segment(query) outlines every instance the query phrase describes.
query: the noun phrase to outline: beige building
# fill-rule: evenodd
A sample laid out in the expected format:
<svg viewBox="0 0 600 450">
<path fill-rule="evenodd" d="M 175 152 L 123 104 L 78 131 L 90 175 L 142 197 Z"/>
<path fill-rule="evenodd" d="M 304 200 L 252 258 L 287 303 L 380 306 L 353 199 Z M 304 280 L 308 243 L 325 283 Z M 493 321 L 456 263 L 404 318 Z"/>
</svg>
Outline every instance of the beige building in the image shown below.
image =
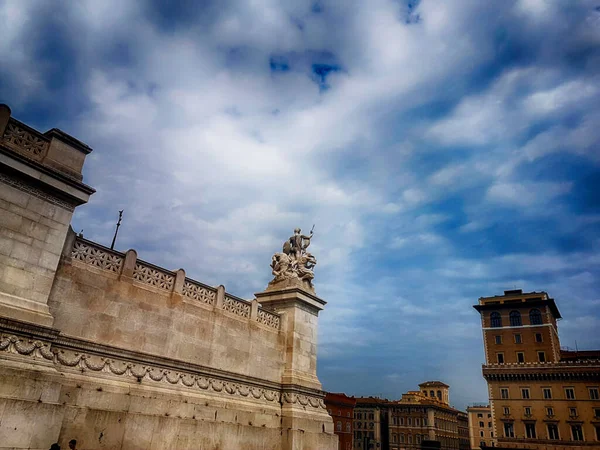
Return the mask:
<svg viewBox="0 0 600 450">
<path fill-rule="evenodd" d="M 439 381 L 429 381 L 419 385 L 420 391 L 410 391 L 402 395 L 401 400 L 393 401 L 377 399 L 371 399 L 370 409 L 379 411 L 380 422 L 379 427 L 381 431 L 375 434 L 375 442 L 380 443 L 382 449 L 399 450 L 420 449 L 425 440 L 439 441 L 443 450 L 468 449 L 468 433 L 467 418 L 464 413 L 453 408 L 449 404 L 449 386 Z M 378 417 L 376 411 L 372 411 L 374 417 Z M 357 411 L 361 402 L 357 402 Z"/>
<path fill-rule="evenodd" d="M 494 437 L 492 442 L 495 446 L 505 448 L 556 449 L 600 448 L 600 351 L 578 352 L 561 351 L 557 322 L 562 317 L 555 302 L 546 292 L 524 293 L 520 290 L 511 290 L 500 296 L 480 298 L 478 304 L 474 306 L 481 316 L 486 363 L 483 367 L 483 375 L 488 384 Z"/>
<path fill-rule="evenodd" d="M 75 208 L 86 203 L 95 190 L 82 182 L 82 165 L 91 148 L 56 128 L 43 134 L 11 117 L 10 108 L 0 104 L 0 448 L 46 450 L 56 441 L 65 449 L 72 438 L 84 449 L 273 450 L 337 450 L 332 420 L 326 410 L 316 368 L 318 315 L 326 303 L 315 294 L 312 284 L 311 258 L 302 242 L 311 238 L 297 233 L 286 243 L 289 253 L 276 253 L 273 259 L 274 280 L 250 302 L 227 292 L 223 286 L 212 287 L 187 277 L 185 271 L 162 268 L 141 259 L 135 250 L 119 252 L 76 235 L 69 226 Z M 290 267 L 295 257 L 293 268 L 303 267 L 302 278 Z"/>
<path fill-rule="evenodd" d="M 467 408 L 470 447 L 474 450 L 478 450 L 487 446 L 491 446 L 494 441 L 493 424 L 490 405 L 472 405 Z"/>
</svg>

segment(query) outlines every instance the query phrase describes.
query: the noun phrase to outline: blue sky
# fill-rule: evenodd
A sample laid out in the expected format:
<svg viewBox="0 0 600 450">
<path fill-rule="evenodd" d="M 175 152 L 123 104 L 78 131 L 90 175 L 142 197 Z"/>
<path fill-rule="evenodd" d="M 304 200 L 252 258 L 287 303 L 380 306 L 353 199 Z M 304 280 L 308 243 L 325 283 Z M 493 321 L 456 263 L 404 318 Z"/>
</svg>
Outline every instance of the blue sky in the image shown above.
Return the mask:
<svg viewBox="0 0 600 450">
<path fill-rule="evenodd" d="M 0 0 L 0 101 L 10 104 L 15 117 L 40 129 L 59 127 L 95 148 L 85 165 L 85 181 L 98 190 L 88 205 L 78 209 L 72 225 L 91 239 L 109 244 L 118 209 L 126 209 L 117 248 L 135 248 L 143 259 L 173 269 L 184 267 L 189 276 L 247 298 L 264 289 L 270 278 L 270 258 L 296 226 L 315 227 L 316 290 L 329 304 L 319 320 L 319 375 L 326 390 L 396 398 L 425 379 L 440 379 L 451 385 L 451 400 L 457 407 L 486 400 L 480 322 L 472 306 L 478 297 L 503 293 L 503 289 L 545 290 L 556 299 L 565 319 L 560 322 L 562 345 L 600 349 L 600 13 L 600 1 L 525 0 L 494 2 L 412 0 L 310 1 L 239 0 L 162 2 Z"/>
</svg>

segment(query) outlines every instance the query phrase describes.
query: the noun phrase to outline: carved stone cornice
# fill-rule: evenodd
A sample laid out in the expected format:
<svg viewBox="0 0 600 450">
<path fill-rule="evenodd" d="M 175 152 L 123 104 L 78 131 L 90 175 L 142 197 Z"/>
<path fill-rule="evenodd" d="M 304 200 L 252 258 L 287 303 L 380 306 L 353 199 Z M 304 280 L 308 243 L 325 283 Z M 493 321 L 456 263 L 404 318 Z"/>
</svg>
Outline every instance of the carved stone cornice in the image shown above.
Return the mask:
<svg viewBox="0 0 600 450">
<path fill-rule="evenodd" d="M 80 373 L 96 373 L 111 377 L 120 377 L 132 382 L 153 382 L 216 393 L 216 394 L 241 397 L 274 405 L 289 404 L 298 404 L 303 407 L 308 407 L 324 409 L 324 392 L 297 385 L 284 385 L 270 381 L 210 368 L 186 362 L 123 349 L 67 336 L 61 335 L 58 330 L 0 317 L 0 351 L 51 364 L 60 372 L 75 370 Z"/>
<path fill-rule="evenodd" d="M 8 185 L 12 187 L 46 201 L 69 211 L 74 211 L 76 205 L 72 202 L 66 201 L 56 196 L 49 193 L 44 189 L 36 187 L 34 183 L 24 181 L 23 179 L 8 173 L 0 173 L 0 182 Z"/>
</svg>

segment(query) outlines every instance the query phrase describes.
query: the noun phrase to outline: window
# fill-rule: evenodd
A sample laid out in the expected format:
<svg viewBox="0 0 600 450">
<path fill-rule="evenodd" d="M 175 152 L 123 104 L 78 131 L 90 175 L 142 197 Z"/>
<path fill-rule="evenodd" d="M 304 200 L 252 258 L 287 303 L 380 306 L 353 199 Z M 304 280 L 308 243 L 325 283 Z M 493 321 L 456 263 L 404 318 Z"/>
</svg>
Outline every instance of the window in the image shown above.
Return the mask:
<svg viewBox="0 0 600 450">
<path fill-rule="evenodd" d="M 522 325 L 520 312 L 516 311 L 511 311 L 509 315 L 510 325 L 511 326 L 520 326 Z"/>
<path fill-rule="evenodd" d="M 521 334 L 515 334 L 514 337 L 515 343 L 520 344 L 522 343 L 522 338 Z"/>
<path fill-rule="evenodd" d="M 486 444 L 484 440 L 481 440 L 480 443 L 480 447 L 483 448 L 487 445 Z"/>
<path fill-rule="evenodd" d="M 557 425 L 553 423 L 549 424 L 547 424 L 548 438 L 548 439 L 553 440 L 558 440 L 559 438 L 559 434 Z"/>
<path fill-rule="evenodd" d="M 501 315 L 497 312 L 492 312 L 490 315 L 490 323 L 491 327 L 502 327 L 502 322 Z"/>
<path fill-rule="evenodd" d="M 522 352 L 517 352 L 517 361 L 520 363 L 524 363 L 524 353 Z"/>
<path fill-rule="evenodd" d="M 404 418 L 401 417 L 400 420 L 400 425 L 404 425 Z"/>
<path fill-rule="evenodd" d="M 342 429 L 342 425 L 341 421 L 338 421 L 336 425 L 336 431 L 340 431 L 341 433 Z"/>
<path fill-rule="evenodd" d="M 554 416 L 553 408 L 552 407 L 548 407 L 547 406 L 546 411 L 547 416 L 551 417 Z"/>
<path fill-rule="evenodd" d="M 407 420 L 407 422 L 408 426 L 412 426 L 412 418 L 409 417 Z"/>
<path fill-rule="evenodd" d="M 501 388 L 501 398 L 504 399 L 508 399 L 509 397 L 509 392 L 508 388 Z"/>
<path fill-rule="evenodd" d="M 538 358 L 539 362 L 545 362 L 545 352 L 541 351 L 538 351 Z"/>
<path fill-rule="evenodd" d="M 484 431 L 480 431 L 480 437 L 484 437 Z"/>
<path fill-rule="evenodd" d="M 502 353 L 497 353 L 497 361 L 499 364 L 503 364 L 504 362 L 504 354 Z"/>
<path fill-rule="evenodd" d="M 488 422 L 488 428 L 491 428 L 492 426 L 492 422 Z"/>
<path fill-rule="evenodd" d="M 552 399 L 552 393 L 551 388 L 543 388 L 543 398 L 546 399 Z"/>
<path fill-rule="evenodd" d="M 513 423 L 507 422 L 508 423 L 504 423 L 504 433 L 505 437 L 508 437 L 513 438 L 514 436 L 514 428 Z"/>
<path fill-rule="evenodd" d="M 488 418 L 491 418 L 491 414 L 489 412 L 487 415 Z"/>
<path fill-rule="evenodd" d="M 529 311 L 530 324 L 533 325 L 541 325 L 542 323 L 542 317 L 541 313 L 539 309 L 533 309 Z"/>
<path fill-rule="evenodd" d="M 540 333 L 535 333 L 535 342 L 539 343 L 543 342 L 542 334 Z"/>
<path fill-rule="evenodd" d="M 347 412 L 347 417 L 350 418 L 351 416 L 350 412 Z"/>
<path fill-rule="evenodd" d="M 510 408 L 508 407 L 504 407 L 503 410 L 504 415 L 510 415 Z"/>
<path fill-rule="evenodd" d="M 435 393 L 432 389 L 430 392 L 430 397 L 435 397 Z"/>
<path fill-rule="evenodd" d="M 599 389 L 596 387 L 592 387 L 594 388 L 588 388 L 589 394 L 591 400 L 599 400 L 600 398 Z"/>
<path fill-rule="evenodd" d="M 525 406 L 524 411 L 525 416 L 531 416 L 531 407 L 526 407 Z"/>
<path fill-rule="evenodd" d="M 412 444 L 413 438 L 412 440 L 412 435 L 409 434 L 408 437 L 408 443 L 411 444 Z"/>
<path fill-rule="evenodd" d="M 416 437 L 416 443 L 419 444 L 421 443 L 421 437 L 422 436 L 418 435 Z"/>
<path fill-rule="evenodd" d="M 565 388 L 565 395 L 566 399 L 574 400 L 575 398 L 574 388 L 568 387 L 570 388 Z"/>
<path fill-rule="evenodd" d="M 521 391 L 523 400 L 524 399 L 529 399 L 530 397 L 530 392 L 529 388 L 522 388 Z"/>
<path fill-rule="evenodd" d="M 569 415 L 572 417 L 576 417 L 578 415 L 577 412 L 577 408 L 572 407 L 570 408 L 569 409 Z"/>
<path fill-rule="evenodd" d="M 400 443 L 404 443 L 405 441 L 405 436 L 404 434 L 400 434 Z"/>
<path fill-rule="evenodd" d="M 415 419 L 415 424 L 416 426 L 420 426 L 420 419 L 418 418 Z"/>
<path fill-rule="evenodd" d="M 393 440 L 392 438 L 393 443 L 397 443 L 397 435 L 395 434 L 393 434 Z"/>
<path fill-rule="evenodd" d="M 583 441 L 583 434 L 581 425 L 575 424 L 571 426 L 572 440 L 577 441 Z"/>
<path fill-rule="evenodd" d="M 480 421 L 479 424 L 479 425 L 482 429 L 485 425 L 483 421 Z"/>
<path fill-rule="evenodd" d="M 351 425 L 352 424 L 348 423 L 346 425 L 346 432 L 351 432 Z"/>
<path fill-rule="evenodd" d="M 502 344 L 502 336 L 498 335 L 496 335 L 495 338 L 495 344 Z"/>
<path fill-rule="evenodd" d="M 594 408 L 594 417 L 596 418 L 600 418 L 600 408 Z"/>
<path fill-rule="evenodd" d="M 526 437 L 529 439 L 536 439 L 536 434 L 535 423 L 526 423 L 525 425 Z"/>
<path fill-rule="evenodd" d="M 442 400 L 442 395 L 440 390 L 437 391 L 437 396 L 439 400 Z"/>
</svg>

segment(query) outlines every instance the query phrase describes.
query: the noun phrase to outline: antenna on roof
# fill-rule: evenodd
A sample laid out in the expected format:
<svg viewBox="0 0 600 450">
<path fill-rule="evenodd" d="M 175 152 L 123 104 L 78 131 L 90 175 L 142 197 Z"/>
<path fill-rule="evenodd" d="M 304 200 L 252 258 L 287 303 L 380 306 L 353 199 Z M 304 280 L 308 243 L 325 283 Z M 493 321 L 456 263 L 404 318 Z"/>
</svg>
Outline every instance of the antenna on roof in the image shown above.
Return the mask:
<svg viewBox="0 0 600 450">
<path fill-rule="evenodd" d="M 123 215 L 124 210 L 120 210 L 119 213 L 119 218 L 117 223 L 116 226 L 115 234 L 114 234 L 110 249 L 113 250 L 114 248 L 115 243 L 122 218 L 122 213 Z"/>
</svg>

